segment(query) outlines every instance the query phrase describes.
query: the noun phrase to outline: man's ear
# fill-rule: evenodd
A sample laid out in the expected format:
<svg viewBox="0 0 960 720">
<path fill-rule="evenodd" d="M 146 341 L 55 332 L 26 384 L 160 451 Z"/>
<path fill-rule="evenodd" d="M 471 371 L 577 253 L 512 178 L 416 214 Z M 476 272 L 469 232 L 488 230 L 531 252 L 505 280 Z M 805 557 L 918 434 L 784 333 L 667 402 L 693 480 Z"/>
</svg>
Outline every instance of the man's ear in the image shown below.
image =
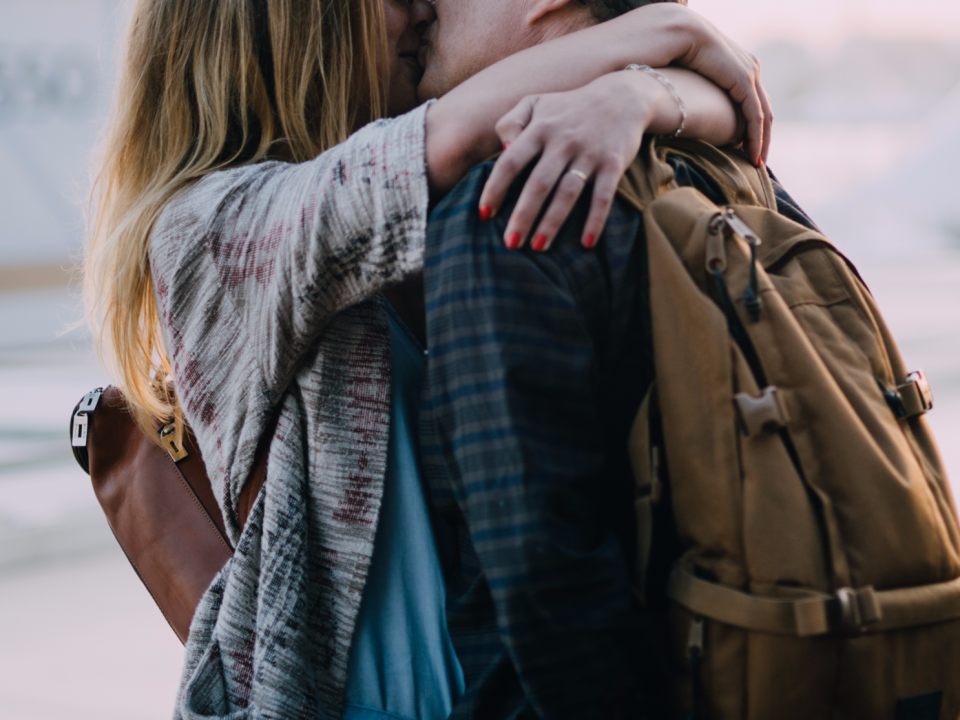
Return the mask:
<svg viewBox="0 0 960 720">
<path fill-rule="evenodd" d="M 530 0 L 529 9 L 526 18 L 527 25 L 532 25 L 537 22 L 550 13 L 563 10 L 574 4 L 578 4 L 580 0 Z"/>
</svg>

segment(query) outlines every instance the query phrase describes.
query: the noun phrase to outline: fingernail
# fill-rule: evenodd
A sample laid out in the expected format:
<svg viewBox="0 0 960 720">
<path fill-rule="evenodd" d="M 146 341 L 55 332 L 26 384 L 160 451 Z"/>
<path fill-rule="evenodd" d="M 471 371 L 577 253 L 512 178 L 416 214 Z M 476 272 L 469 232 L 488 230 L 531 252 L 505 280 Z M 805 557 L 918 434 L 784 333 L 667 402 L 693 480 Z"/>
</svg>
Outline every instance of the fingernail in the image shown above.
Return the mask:
<svg viewBox="0 0 960 720">
<path fill-rule="evenodd" d="M 503 145 L 503 149 L 506 150 L 510 147 L 510 142 L 504 142 Z"/>
<path fill-rule="evenodd" d="M 583 243 L 584 247 L 588 248 L 592 248 L 596 243 L 596 238 L 593 234 L 589 234 L 584 237 Z"/>
<path fill-rule="evenodd" d="M 493 214 L 491 208 L 487 205 L 482 205 L 479 210 L 479 216 L 482 221 L 487 221 L 491 218 Z"/>
<path fill-rule="evenodd" d="M 520 233 L 516 231 L 512 231 L 508 233 L 505 239 L 505 244 L 507 248 L 512 250 L 517 248 L 520 244 Z"/>
<path fill-rule="evenodd" d="M 547 237 L 543 234 L 537 234 L 532 241 L 531 246 L 534 251 L 541 251 L 545 248 L 547 241 Z"/>
</svg>

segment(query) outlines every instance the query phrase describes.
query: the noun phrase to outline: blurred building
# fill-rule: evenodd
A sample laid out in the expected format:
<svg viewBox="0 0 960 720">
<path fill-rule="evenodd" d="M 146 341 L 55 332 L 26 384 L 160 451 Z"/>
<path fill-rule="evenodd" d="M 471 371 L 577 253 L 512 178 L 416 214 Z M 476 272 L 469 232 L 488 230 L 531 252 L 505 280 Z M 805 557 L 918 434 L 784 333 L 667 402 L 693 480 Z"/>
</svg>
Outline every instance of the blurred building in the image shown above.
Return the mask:
<svg viewBox="0 0 960 720">
<path fill-rule="evenodd" d="M 107 108 L 113 73 L 113 53 L 118 35 L 118 1 L 109 0 L 0 0 L 0 219 L 0 291 L 26 287 L 64 284 L 64 270 L 80 251 L 83 225 L 83 208 L 89 185 L 91 152 Z"/>
</svg>

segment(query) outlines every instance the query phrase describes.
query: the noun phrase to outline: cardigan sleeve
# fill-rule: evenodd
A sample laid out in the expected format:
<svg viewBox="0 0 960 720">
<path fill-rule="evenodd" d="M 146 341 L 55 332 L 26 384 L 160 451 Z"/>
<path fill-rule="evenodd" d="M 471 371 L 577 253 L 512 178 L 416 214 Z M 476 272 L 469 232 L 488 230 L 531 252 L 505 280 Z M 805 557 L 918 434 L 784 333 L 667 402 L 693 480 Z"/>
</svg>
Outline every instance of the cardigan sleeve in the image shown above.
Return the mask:
<svg viewBox="0 0 960 720">
<path fill-rule="evenodd" d="M 329 320 L 340 311 L 372 296 L 386 285 L 421 269 L 429 197 L 425 164 L 425 105 L 399 118 L 374 122 L 313 160 L 299 164 L 269 162 L 213 173 L 175 198 L 161 214 L 151 241 L 151 264 L 159 305 L 167 308 L 166 323 L 176 326 L 173 343 L 198 347 L 215 340 L 216 332 L 240 333 L 270 391 L 281 391 Z M 229 314 L 230 322 L 218 322 Z"/>
</svg>

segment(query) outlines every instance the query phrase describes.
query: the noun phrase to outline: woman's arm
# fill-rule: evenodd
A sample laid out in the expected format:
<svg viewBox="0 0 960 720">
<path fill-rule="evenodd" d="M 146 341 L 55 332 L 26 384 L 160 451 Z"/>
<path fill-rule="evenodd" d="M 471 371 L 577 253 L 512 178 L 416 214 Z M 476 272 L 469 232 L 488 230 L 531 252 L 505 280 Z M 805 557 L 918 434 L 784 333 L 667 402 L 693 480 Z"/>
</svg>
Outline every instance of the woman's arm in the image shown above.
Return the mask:
<svg viewBox="0 0 960 720">
<path fill-rule="evenodd" d="M 427 117 L 427 164 L 432 193 L 441 195 L 452 187 L 468 170 L 500 149 L 500 140 L 492 130 L 497 121 L 527 95 L 573 90 L 635 62 L 662 68 L 674 63 L 699 73 L 730 93 L 731 98 L 741 107 L 748 124 L 748 140 L 750 156 L 759 160 L 765 151 L 764 140 L 770 117 L 768 102 L 760 84 L 757 59 L 734 44 L 705 19 L 675 3 L 657 3 L 634 10 L 621 17 L 524 50 L 485 69 L 445 95 L 431 109 Z"/>
<path fill-rule="evenodd" d="M 421 269 L 429 197 L 423 159 L 425 108 L 421 107 L 397 119 L 373 123 L 312 160 L 303 163 L 265 162 L 213 173 L 183 191 L 167 205 L 154 227 L 151 240 L 151 270 L 177 378 L 190 371 L 184 362 L 210 368 L 226 361 L 236 367 L 243 386 L 256 388 L 259 374 L 273 399 L 277 399 L 323 330 L 337 314 Z"/>
</svg>

